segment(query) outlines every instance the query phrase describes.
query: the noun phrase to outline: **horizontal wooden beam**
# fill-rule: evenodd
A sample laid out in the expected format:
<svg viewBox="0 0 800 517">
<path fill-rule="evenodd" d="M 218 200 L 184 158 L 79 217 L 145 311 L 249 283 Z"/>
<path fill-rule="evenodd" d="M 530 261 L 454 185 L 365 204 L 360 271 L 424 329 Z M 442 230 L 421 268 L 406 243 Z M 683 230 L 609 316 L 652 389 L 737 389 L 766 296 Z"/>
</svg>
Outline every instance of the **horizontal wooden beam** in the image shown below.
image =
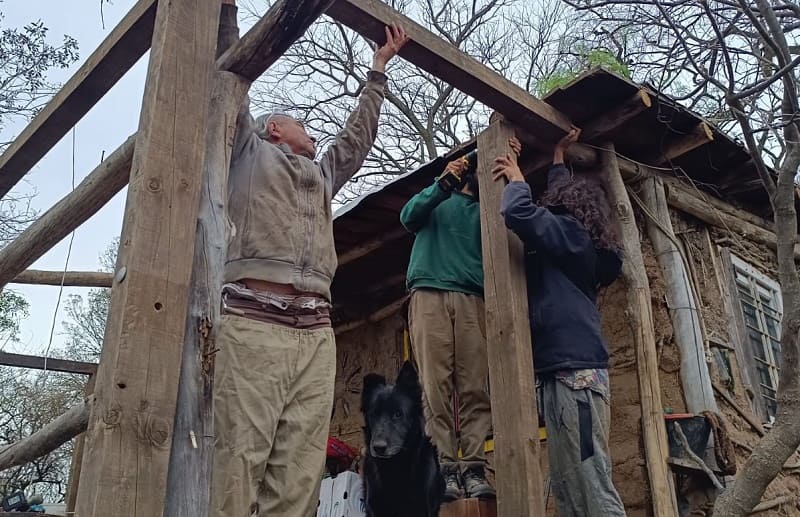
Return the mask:
<svg viewBox="0 0 800 517">
<path fill-rule="evenodd" d="M 753 223 L 753 215 L 727 204 L 708 195 L 701 196 L 693 193 L 687 188 L 674 184 L 667 184 L 667 200 L 670 205 L 679 210 L 689 214 L 711 225 L 724 229 L 741 238 L 767 246 L 773 250 L 777 250 L 777 238 L 771 226 L 767 227 Z M 800 260 L 800 244 L 796 243 L 794 247 L 795 258 Z"/>
<path fill-rule="evenodd" d="M 678 137 L 666 143 L 660 155 L 652 158 L 648 162 L 660 166 L 712 141 L 713 141 L 713 132 L 708 124 L 701 122 L 686 134 Z"/>
<path fill-rule="evenodd" d="M 157 4 L 157 0 L 139 0 L 99 46 L 51 100 L 26 127 L 0 157 L 0 197 L 5 196 L 29 171 L 111 88 L 150 48 Z"/>
<path fill-rule="evenodd" d="M 381 308 L 361 319 L 340 324 L 334 327 L 334 333 L 337 335 L 354 330 L 369 323 L 376 323 L 381 321 L 401 310 L 406 300 L 406 296 L 389 304 Z"/>
<path fill-rule="evenodd" d="M 531 131 L 535 131 L 543 141 L 554 142 L 570 130 L 571 122 L 567 117 L 551 106 L 533 96 L 523 89 L 407 17 L 397 12 L 380 0 L 336 0 L 325 14 L 367 38 L 380 44 L 385 41 L 385 26 L 396 22 L 403 26 L 410 39 L 399 55 L 429 73 L 448 82 L 461 91 L 502 114 L 509 120 Z"/>
<path fill-rule="evenodd" d="M 399 239 L 410 234 L 404 228 L 399 228 L 360 244 L 340 254 L 338 260 L 338 266 L 341 267 L 366 255 L 388 243 Z"/>
<path fill-rule="evenodd" d="M 635 116 L 652 106 L 652 100 L 646 90 L 641 89 L 628 100 L 582 126 L 580 140 L 586 142 L 590 142 L 607 138 Z M 598 157 L 595 149 L 579 142 L 569 147 L 566 153 L 566 157 L 569 162 L 583 167 L 590 167 L 598 164 Z M 552 163 L 552 156 L 553 144 L 545 147 L 538 145 L 543 152 L 535 158 L 524 164 L 526 174 L 534 173 L 546 167 Z M 533 137 L 518 129 L 518 133 L 523 143 L 530 142 Z"/>
<path fill-rule="evenodd" d="M 9 283 L 19 284 L 44 285 L 78 287 L 104 287 L 108 288 L 112 287 L 113 277 L 112 273 L 102 272 L 65 271 L 56 271 L 32 270 L 30 269 L 22 272 Z"/>
<path fill-rule="evenodd" d="M 0 250 L 0 289 L 20 274 L 65 237 L 93 215 L 128 184 L 135 139 L 134 134 L 98 166 L 72 191 L 35 221 L 14 240 Z"/>
<path fill-rule="evenodd" d="M 97 364 L 85 362 L 18 354 L 4 352 L 0 352 L 0 365 L 25 368 L 86 375 L 93 375 L 97 369 Z"/>
<path fill-rule="evenodd" d="M 23 439 L 0 448 L 0 472 L 4 470 L 28 463 L 55 450 L 62 445 L 86 430 L 89 417 L 92 397 L 90 396 L 82 404 L 74 406 L 38 431 Z"/>
<path fill-rule="evenodd" d="M 235 73 L 253 81 L 266 71 L 296 40 L 298 35 L 303 33 L 333 2 L 333 0 L 281 0 L 274 3 L 263 17 L 236 43 L 217 60 L 217 69 Z"/>
</svg>

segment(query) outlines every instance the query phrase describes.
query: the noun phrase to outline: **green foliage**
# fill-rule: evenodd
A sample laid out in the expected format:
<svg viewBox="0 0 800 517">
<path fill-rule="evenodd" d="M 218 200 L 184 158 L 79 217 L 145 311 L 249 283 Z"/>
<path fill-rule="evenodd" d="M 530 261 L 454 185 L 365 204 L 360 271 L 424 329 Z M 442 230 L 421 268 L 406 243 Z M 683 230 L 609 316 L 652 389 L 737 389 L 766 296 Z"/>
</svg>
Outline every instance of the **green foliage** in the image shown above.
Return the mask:
<svg viewBox="0 0 800 517">
<path fill-rule="evenodd" d="M 565 86 L 582 73 L 592 68 L 601 67 L 609 71 L 620 75 L 627 78 L 631 77 L 630 71 L 627 65 L 619 60 L 616 56 L 609 51 L 604 49 L 597 49 L 587 50 L 583 49 L 578 51 L 577 60 L 577 66 L 571 66 L 562 68 L 550 75 L 542 79 L 536 83 L 536 93 L 540 98 L 545 96 L 550 92 L 558 88 Z"/>
<path fill-rule="evenodd" d="M 0 334 L 3 338 L 3 342 L 16 339 L 19 329 L 19 324 L 20 320 L 28 315 L 29 303 L 20 295 L 5 288 L 0 295 Z"/>
</svg>

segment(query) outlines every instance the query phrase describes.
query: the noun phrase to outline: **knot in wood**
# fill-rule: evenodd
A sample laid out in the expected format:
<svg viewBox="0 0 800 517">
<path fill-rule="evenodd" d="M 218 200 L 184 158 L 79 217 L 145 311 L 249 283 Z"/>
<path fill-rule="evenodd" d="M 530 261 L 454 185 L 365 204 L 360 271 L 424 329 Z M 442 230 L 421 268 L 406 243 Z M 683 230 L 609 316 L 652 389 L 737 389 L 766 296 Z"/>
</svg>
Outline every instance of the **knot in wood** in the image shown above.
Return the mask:
<svg viewBox="0 0 800 517">
<path fill-rule="evenodd" d="M 104 411 L 102 419 L 105 425 L 109 427 L 114 427 L 119 426 L 122 418 L 122 409 L 119 403 L 114 402 Z"/>
<path fill-rule="evenodd" d="M 162 187 L 161 188 L 161 183 L 160 179 L 156 178 L 150 178 L 148 181 L 147 185 L 147 189 L 151 192 L 160 192 Z"/>
<path fill-rule="evenodd" d="M 629 220 L 630 216 L 629 212 L 628 207 L 625 203 L 616 203 L 615 208 L 620 219 L 625 221 Z"/>
<path fill-rule="evenodd" d="M 170 437 L 171 429 L 169 422 L 165 419 L 145 412 L 137 417 L 137 435 L 141 441 L 147 442 L 156 447 L 165 447 Z"/>
<path fill-rule="evenodd" d="M 184 178 L 181 178 L 179 182 L 179 185 L 182 190 L 188 190 L 189 186 L 190 185 L 188 180 Z"/>
</svg>

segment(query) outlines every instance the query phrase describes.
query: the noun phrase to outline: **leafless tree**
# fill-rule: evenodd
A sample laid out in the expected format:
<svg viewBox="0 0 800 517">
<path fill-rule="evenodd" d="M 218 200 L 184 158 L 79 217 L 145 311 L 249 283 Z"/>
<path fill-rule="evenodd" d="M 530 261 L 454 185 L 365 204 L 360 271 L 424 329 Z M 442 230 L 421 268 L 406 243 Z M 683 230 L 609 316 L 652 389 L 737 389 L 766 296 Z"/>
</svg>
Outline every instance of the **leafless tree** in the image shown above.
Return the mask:
<svg viewBox="0 0 800 517">
<path fill-rule="evenodd" d="M 565 0 L 570 6 L 591 12 L 599 22 L 594 36 L 616 44 L 640 76 L 644 76 L 660 88 L 669 90 L 693 108 L 706 111 L 722 124 L 733 124 L 749 150 L 772 204 L 778 247 L 778 273 L 784 308 L 781 339 L 781 369 L 779 382 L 777 415 L 772 430 L 761 440 L 737 475 L 735 483 L 717 498 L 714 514 L 729 516 L 748 515 L 783 465 L 800 444 L 800 279 L 794 262 L 793 245 L 797 237 L 797 215 L 795 209 L 795 180 L 800 164 L 800 109 L 797 87 L 798 75 L 797 36 L 800 30 L 800 6 L 795 2 L 771 2 L 767 0 L 670 1 L 608 0 Z M 627 48 L 632 34 L 638 48 Z"/>
<path fill-rule="evenodd" d="M 575 12 L 565 9 L 555 0 L 528 2 L 524 0 L 392 0 L 394 7 L 476 59 L 533 92 L 539 79 L 550 74 L 556 67 L 565 47 L 563 40 Z M 385 107 L 382 114 L 377 141 L 362 169 L 336 200 L 344 202 L 384 183 L 393 176 L 409 171 L 476 135 L 488 124 L 489 109 L 445 82 L 402 60 L 396 60 L 390 67 Z M 373 44 L 328 17 L 317 22 L 251 90 L 254 110 L 289 109 L 299 118 L 304 120 L 323 148 L 335 135 L 354 106 L 368 70 Z M 267 8 L 264 0 L 239 2 L 246 15 L 256 16 Z"/>
</svg>

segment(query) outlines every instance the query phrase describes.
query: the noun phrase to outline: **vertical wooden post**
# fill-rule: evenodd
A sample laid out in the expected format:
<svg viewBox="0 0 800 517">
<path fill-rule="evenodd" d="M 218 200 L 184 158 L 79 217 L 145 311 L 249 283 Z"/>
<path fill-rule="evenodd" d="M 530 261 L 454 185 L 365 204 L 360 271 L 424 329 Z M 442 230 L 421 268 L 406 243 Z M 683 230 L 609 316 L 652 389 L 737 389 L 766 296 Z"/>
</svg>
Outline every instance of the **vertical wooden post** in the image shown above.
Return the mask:
<svg viewBox="0 0 800 517">
<path fill-rule="evenodd" d="M 203 174 L 194 252 L 194 262 L 185 330 L 177 407 L 175 417 L 175 430 L 170 461 L 164 514 L 171 517 L 206 517 L 209 512 L 211 473 L 214 443 L 213 414 L 213 371 L 216 328 L 219 319 L 228 227 L 226 210 L 228 169 L 238 112 L 251 83 L 234 73 L 218 71 L 213 77 Z M 220 31 L 216 51 L 217 57 L 229 49 L 237 40 Z"/>
<path fill-rule="evenodd" d="M 655 517 L 678 516 L 673 486 L 666 460 L 668 456 L 668 445 L 662 407 L 652 309 L 650 299 L 650 289 L 640 245 L 640 236 L 630 201 L 619 168 L 613 144 L 607 144 L 602 156 L 603 168 L 608 180 L 610 203 L 616 214 L 621 231 L 623 258 L 622 276 L 625 283 L 628 305 L 626 313 L 629 319 L 635 352 L 642 416 L 642 429 L 653 511 Z"/>
<path fill-rule="evenodd" d="M 82 517 L 113 515 L 150 517 L 163 514 L 186 317 L 205 144 L 210 85 L 220 8 L 219 2 L 198 2 L 191 0 L 172 0 L 158 4 L 146 84 L 134 155 L 113 292 L 95 391 L 96 398 L 89 421 L 76 513 Z"/>
<path fill-rule="evenodd" d="M 517 517 L 544 515 L 543 488 L 539 459 L 538 424 L 534 372 L 529 321 L 523 246 L 520 240 L 506 228 L 500 210 L 501 200 L 504 183 L 492 181 L 491 172 L 495 156 L 512 154 L 507 141 L 514 135 L 513 128 L 499 119 L 478 137 L 479 168 L 478 175 L 481 200 L 482 251 L 483 257 L 487 340 L 495 449 L 496 479 L 498 498 L 498 515 Z"/>
<path fill-rule="evenodd" d="M 79 484 L 80 482 L 81 470 L 85 445 L 85 431 L 76 437 L 71 460 L 68 487 L 65 504 L 67 513 L 75 512 Z M 94 392 L 95 381 L 96 375 L 90 375 L 87 380 L 84 391 L 85 396 L 88 397 Z"/>
<path fill-rule="evenodd" d="M 654 220 L 647 218 L 646 227 L 660 266 L 664 274 L 667 291 L 667 301 L 674 330 L 674 338 L 681 352 L 681 364 L 680 374 L 688 412 L 699 413 L 706 410 L 718 412 L 707 364 L 701 316 L 688 271 L 677 245 L 669 213 L 663 181 L 657 177 L 643 179 L 641 192 L 643 203 Z"/>
</svg>

